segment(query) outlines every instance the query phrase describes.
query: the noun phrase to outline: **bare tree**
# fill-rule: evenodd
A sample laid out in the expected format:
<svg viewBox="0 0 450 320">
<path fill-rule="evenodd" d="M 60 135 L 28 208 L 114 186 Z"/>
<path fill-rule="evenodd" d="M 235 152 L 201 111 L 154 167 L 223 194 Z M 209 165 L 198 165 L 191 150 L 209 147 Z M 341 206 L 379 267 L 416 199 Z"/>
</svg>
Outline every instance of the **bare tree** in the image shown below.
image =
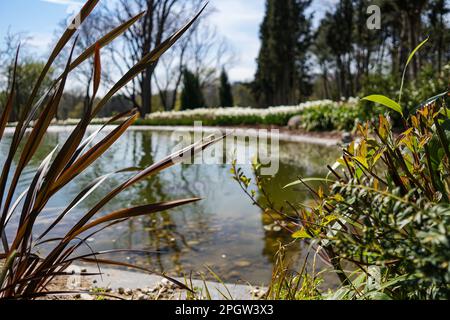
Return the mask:
<svg viewBox="0 0 450 320">
<path fill-rule="evenodd" d="M 23 56 L 25 50 L 26 44 L 29 38 L 25 33 L 13 33 L 9 27 L 4 37 L 3 42 L 0 48 L 0 88 L 7 90 L 12 76 L 12 69 L 11 67 L 14 62 L 14 60 L 18 46 L 21 45 L 21 52 Z"/>
<path fill-rule="evenodd" d="M 117 46 L 111 47 L 110 51 L 112 60 L 114 64 L 119 70 L 129 68 L 137 62 L 147 53 L 159 45 L 168 35 L 172 33 L 193 14 L 200 9 L 203 2 L 202 0 L 119 0 L 115 8 L 105 8 L 106 15 L 108 16 L 110 22 L 115 24 L 125 22 L 137 14 L 145 11 L 145 15 L 124 34 L 124 41 Z M 126 88 L 126 95 L 140 111 L 142 117 L 152 111 L 152 96 L 153 92 L 152 83 L 153 76 L 157 63 L 147 69 Z"/>
<path fill-rule="evenodd" d="M 159 92 L 162 105 L 166 111 L 174 109 L 176 102 L 177 96 L 182 80 L 183 71 L 186 66 L 199 78 L 201 87 L 204 91 L 215 87 L 220 71 L 224 68 L 229 68 L 235 61 L 235 55 L 234 51 L 226 39 L 218 34 L 216 27 L 208 23 L 207 16 L 204 16 L 190 31 L 183 41 L 181 41 L 172 53 L 162 58 L 158 66 L 157 75 L 154 76 L 154 81 Z"/>
<path fill-rule="evenodd" d="M 103 17 L 99 12 L 93 12 L 78 29 L 78 37 L 74 53 L 79 55 L 92 45 L 106 33 L 104 29 L 102 21 Z M 90 103 L 92 90 L 91 89 L 93 81 L 94 65 L 94 58 L 92 57 L 76 68 L 73 73 L 82 89 L 83 94 L 84 104 L 86 106 Z M 68 58 L 69 51 L 66 51 L 61 54 L 61 58 L 59 60 L 59 68 L 63 69 Z M 103 72 L 102 76 L 104 83 L 109 81 L 108 77 L 109 73 L 107 69 L 107 63 L 103 67 Z M 61 30 L 65 30 L 67 27 L 67 22 L 64 20 L 60 25 Z M 57 32 L 58 36 L 61 32 Z"/>
<path fill-rule="evenodd" d="M 158 90 L 162 106 L 166 112 L 174 109 L 176 103 L 178 91 L 182 81 L 183 69 L 188 56 L 188 52 L 189 42 L 194 30 L 198 28 L 199 24 L 197 22 L 191 29 L 188 34 L 175 45 L 170 52 L 166 53 L 159 62 L 157 71 L 154 75 L 154 82 Z"/>
<path fill-rule="evenodd" d="M 205 88 L 215 82 L 218 78 L 220 73 L 223 68 L 229 68 L 235 61 L 235 54 L 227 39 L 219 35 L 215 26 L 210 24 L 205 23 L 202 27 L 197 29 L 190 40 L 188 51 L 190 55 L 189 60 L 190 60 L 191 68 L 200 80 L 202 88 Z"/>
</svg>

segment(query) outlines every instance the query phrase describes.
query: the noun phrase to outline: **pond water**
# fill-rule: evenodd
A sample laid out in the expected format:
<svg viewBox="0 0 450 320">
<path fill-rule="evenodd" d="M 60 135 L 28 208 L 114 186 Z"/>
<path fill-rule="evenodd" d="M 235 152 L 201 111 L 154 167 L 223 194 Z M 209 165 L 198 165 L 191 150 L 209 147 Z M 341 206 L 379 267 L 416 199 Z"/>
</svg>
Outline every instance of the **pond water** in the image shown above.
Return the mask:
<svg viewBox="0 0 450 320">
<path fill-rule="evenodd" d="M 206 265 L 225 281 L 264 284 L 270 280 L 275 255 L 281 243 L 288 243 L 293 240 L 286 232 L 271 228 L 273 221 L 249 200 L 232 178 L 229 165 L 192 165 L 182 164 L 169 169 L 128 189 L 113 200 L 102 210 L 103 215 L 115 209 L 131 206 L 198 196 L 204 199 L 200 202 L 148 217 L 136 218 L 99 233 L 93 239 L 89 239 L 89 245 L 96 250 L 121 249 L 143 249 L 159 252 L 148 256 L 113 255 L 109 258 L 135 263 L 176 276 L 202 271 L 207 274 Z M 172 140 L 170 133 L 134 129 L 128 132 L 82 175 L 55 196 L 38 222 L 36 233 L 42 231 L 83 188 L 96 177 L 112 171 L 127 167 L 146 167 L 170 154 L 177 142 Z M 312 144 L 280 142 L 280 170 L 265 187 L 275 201 L 281 206 L 286 199 L 293 203 L 308 201 L 308 192 L 300 187 L 282 191 L 283 186 L 301 176 L 325 176 L 327 164 L 333 164 L 339 153 L 338 148 Z M 82 203 L 54 230 L 50 237 L 60 236 L 103 195 L 126 178 L 128 174 L 120 174 L 112 177 Z M 21 182 L 21 189 L 33 178 L 33 171 L 55 146 L 63 144 L 69 133 L 64 130 L 48 133 Z M 292 244 L 288 252 L 294 260 L 301 261 L 302 255 L 301 244 Z M 0 145 L 0 164 L 5 157 L 11 136 L 6 135 Z M 251 177 L 251 165 L 242 165 L 244 171 Z"/>
</svg>

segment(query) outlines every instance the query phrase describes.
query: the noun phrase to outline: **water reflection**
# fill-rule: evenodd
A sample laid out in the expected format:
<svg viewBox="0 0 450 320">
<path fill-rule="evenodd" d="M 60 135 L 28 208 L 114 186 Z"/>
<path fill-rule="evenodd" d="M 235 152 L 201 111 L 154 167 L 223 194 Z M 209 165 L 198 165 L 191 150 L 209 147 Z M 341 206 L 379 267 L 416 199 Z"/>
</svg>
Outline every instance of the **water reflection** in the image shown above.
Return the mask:
<svg viewBox="0 0 450 320">
<path fill-rule="evenodd" d="M 257 284 L 266 283 L 270 278 L 275 253 L 281 244 L 292 242 L 290 235 L 273 227 L 273 219 L 253 206 L 231 178 L 230 165 L 179 165 L 136 185 L 115 198 L 103 209 L 102 214 L 127 206 L 198 196 L 205 200 L 195 204 L 147 217 L 133 219 L 97 235 L 88 244 L 98 250 L 119 248 L 142 249 L 157 251 L 155 255 L 136 257 L 116 256 L 115 259 L 128 259 L 174 275 L 204 270 L 204 265 L 208 265 L 226 281 L 242 280 Z M 68 204 L 87 184 L 100 175 L 126 167 L 146 167 L 170 153 L 176 144 L 167 133 L 135 130 L 127 132 L 102 158 L 97 161 L 81 176 L 57 194 L 47 207 L 48 211 L 39 221 L 39 229 L 43 230 L 50 220 L 61 212 L 61 208 Z M 338 154 L 337 148 L 297 143 L 280 143 L 280 172 L 264 186 L 278 206 L 285 206 L 284 199 L 294 203 L 307 201 L 308 194 L 301 188 L 282 190 L 283 186 L 300 176 L 322 176 L 326 174 L 325 165 L 333 163 Z M 117 185 L 131 173 L 123 173 L 112 177 L 70 214 L 50 237 L 62 235 L 66 228 L 73 225 L 77 218 L 98 201 L 100 197 Z M 68 136 L 68 132 L 54 132 L 48 134 L 32 162 L 32 166 L 37 167 L 41 161 L 58 143 L 60 147 Z M 288 254 L 296 256 L 301 254 L 300 245 L 294 244 Z M 2 160 L 6 155 L 5 140 L 0 146 Z M 250 166 L 242 166 L 247 175 L 252 176 Z M 22 186 L 27 184 L 24 179 Z"/>
</svg>

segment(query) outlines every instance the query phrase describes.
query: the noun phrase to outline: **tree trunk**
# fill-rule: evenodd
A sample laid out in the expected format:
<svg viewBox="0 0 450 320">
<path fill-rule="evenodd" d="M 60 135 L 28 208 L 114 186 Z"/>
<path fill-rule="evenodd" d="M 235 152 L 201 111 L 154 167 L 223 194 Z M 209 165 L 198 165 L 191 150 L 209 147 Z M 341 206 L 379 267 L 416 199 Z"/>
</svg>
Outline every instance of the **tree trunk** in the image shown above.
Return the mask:
<svg viewBox="0 0 450 320">
<path fill-rule="evenodd" d="M 142 105 L 141 118 L 145 118 L 146 115 L 151 113 L 152 111 L 152 88 L 151 79 L 153 71 L 153 68 L 150 67 L 145 70 L 143 76 L 141 91 Z"/>
</svg>

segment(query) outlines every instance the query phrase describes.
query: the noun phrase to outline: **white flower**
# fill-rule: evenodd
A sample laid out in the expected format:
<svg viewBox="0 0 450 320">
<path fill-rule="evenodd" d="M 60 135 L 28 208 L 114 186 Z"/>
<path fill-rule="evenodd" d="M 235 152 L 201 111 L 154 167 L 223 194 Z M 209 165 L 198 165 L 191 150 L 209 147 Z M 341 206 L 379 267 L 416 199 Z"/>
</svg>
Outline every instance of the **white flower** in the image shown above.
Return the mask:
<svg viewBox="0 0 450 320">
<path fill-rule="evenodd" d="M 239 118 L 242 117 L 257 117 L 263 120 L 269 116 L 274 116 L 295 115 L 308 108 L 315 108 L 327 105 L 337 105 L 336 102 L 329 100 L 321 100 L 317 101 L 310 101 L 294 106 L 286 106 L 270 107 L 266 109 L 244 108 L 240 107 L 228 108 L 204 108 L 182 111 L 162 112 L 158 112 L 147 115 L 146 119 L 153 120 L 165 120 L 163 119 L 171 120 L 191 118 L 196 119 L 215 119 L 219 117 Z M 347 102 L 355 104 L 360 100 L 356 98 L 353 98 Z"/>
</svg>

